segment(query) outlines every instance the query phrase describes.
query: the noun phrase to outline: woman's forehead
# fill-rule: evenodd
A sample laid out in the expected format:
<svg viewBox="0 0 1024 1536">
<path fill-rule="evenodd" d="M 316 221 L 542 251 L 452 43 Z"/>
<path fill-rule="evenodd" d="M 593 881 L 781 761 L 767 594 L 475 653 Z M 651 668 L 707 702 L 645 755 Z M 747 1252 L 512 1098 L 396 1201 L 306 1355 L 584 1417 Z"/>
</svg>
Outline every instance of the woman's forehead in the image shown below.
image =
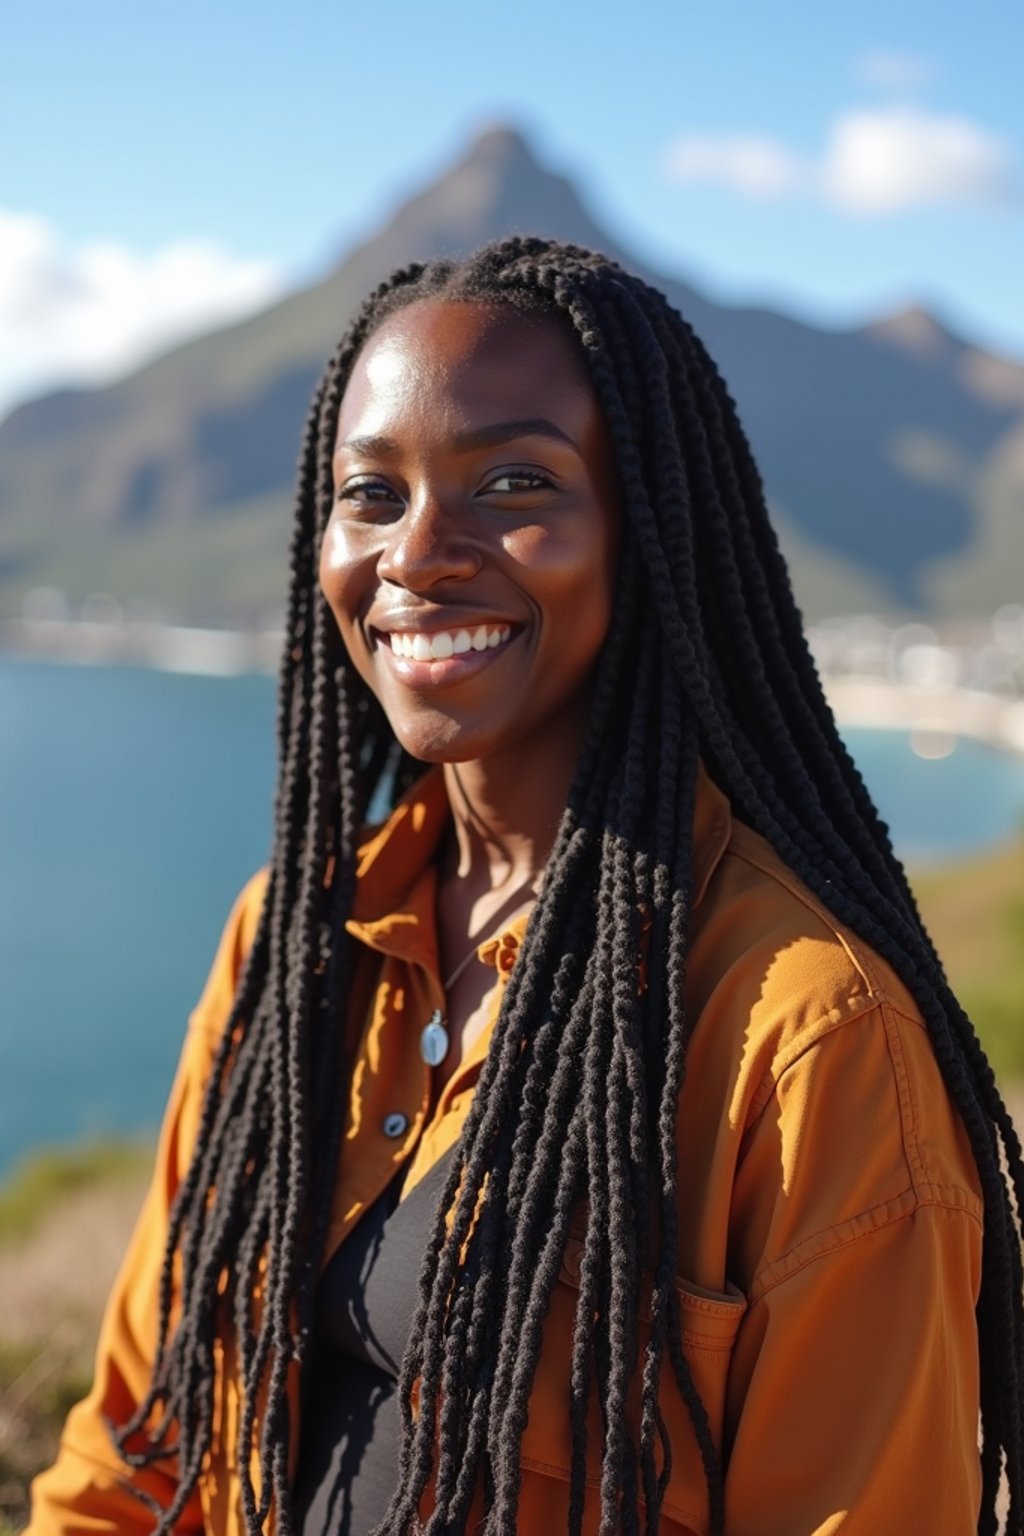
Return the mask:
<svg viewBox="0 0 1024 1536">
<path fill-rule="evenodd" d="M 339 413 L 338 440 L 380 431 L 388 420 L 442 411 L 454 414 L 463 424 L 564 411 L 575 418 L 597 407 L 581 356 L 567 329 L 554 318 L 520 312 L 512 308 L 470 301 L 422 300 L 404 307 L 386 319 L 367 341 L 353 367 Z"/>
</svg>

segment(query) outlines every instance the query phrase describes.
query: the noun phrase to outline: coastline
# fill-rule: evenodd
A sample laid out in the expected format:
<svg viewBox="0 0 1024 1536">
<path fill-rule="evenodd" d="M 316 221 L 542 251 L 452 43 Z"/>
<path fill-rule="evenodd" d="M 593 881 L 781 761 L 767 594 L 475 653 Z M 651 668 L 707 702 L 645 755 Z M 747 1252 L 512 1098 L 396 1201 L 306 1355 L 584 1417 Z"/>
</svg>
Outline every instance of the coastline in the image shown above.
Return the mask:
<svg viewBox="0 0 1024 1536">
<path fill-rule="evenodd" d="M 958 737 L 965 737 L 1024 758 L 1024 700 L 981 690 L 941 685 L 920 685 L 868 675 L 849 674 L 822 678 L 827 699 L 840 726 L 909 731 L 918 741 L 915 747 L 921 756 L 947 756 L 947 743 Z"/>
<path fill-rule="evenodd" d="M 130 620 L 118 621 L 57 618 L 21 618 L 0 621 L 0 659 L 47 661 L 67 665 L 129 666 L 196 675 L 235 676 L 248 672 L 277 673 L 284 632 L 276 629 L 235 630 Z"/>
<path fill-rule="evenodd" d="M 231 677 L 253 672 L 276 675 L 284 633 L 276 628 L 238 630 L 137 621 L 90 620 L 49 617 L 0 620 L 0 660 L 17 659 L 87 666 L 129 666 L 196 675 Z M 920 683 L 873 672 L 821 667 L 822 681 L 828 701 L 840 726 L 907 731 L 917 738 L 921 756 L 944 756 L 956 738 L 965 737 L 1024 758 L 1024 698 L 943 681 Z"/>
</svg>

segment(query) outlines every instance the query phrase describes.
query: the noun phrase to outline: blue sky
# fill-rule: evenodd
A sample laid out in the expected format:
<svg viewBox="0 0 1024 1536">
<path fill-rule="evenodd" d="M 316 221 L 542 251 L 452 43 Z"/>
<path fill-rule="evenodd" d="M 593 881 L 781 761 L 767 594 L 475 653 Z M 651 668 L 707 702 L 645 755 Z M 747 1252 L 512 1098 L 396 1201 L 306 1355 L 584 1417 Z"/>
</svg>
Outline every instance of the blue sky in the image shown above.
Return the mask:
<svg viewBox="0 0 1024 1536">
<path fill-rule="evenodd" d="M 38 0 L 6 11 L 0 77 L 0 132 L 7 150 L 0 183 L 0 407 L 63 378 L 109 378 L 181 335 L 253 306 L 325 269 L 352 239 L 373 230 L 399 198 L 445 168 L 480 126 L 500 119 L 523 126 L 546 161 L 572 175 L 611 234 L 646 259 L 731 302 L 770 302 L 825 324 L 845 325 L 917 300 L 969 338 L 1024 359 L 1024 108 L 1020 86 L 1024 12 L 1018 0 L 836 4 L 775 0 L 770 4 L 521 0 L 513 6 L 470 0 L 377 0 L 373 5 L 300 0 L 270 8 L 228 0 L 151 5 Z"/>
</svg>

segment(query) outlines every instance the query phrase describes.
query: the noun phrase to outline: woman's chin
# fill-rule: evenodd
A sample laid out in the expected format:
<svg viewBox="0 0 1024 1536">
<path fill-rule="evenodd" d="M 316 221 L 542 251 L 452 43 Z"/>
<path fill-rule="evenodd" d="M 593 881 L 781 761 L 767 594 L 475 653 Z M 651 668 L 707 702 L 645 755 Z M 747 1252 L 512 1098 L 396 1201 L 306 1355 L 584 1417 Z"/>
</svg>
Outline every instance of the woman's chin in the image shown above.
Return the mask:
<svg viewBox="0 0 1024 1536">
<path fill-rule="evenodd" d="M 415 729 L 401 728 L 392 720 L 392 727 L 403 750 L 416 759 L 428 764 L 457 764 L 474 760 L 485 754 L 481 750 L 482 743 L 476 733 L 468 733 L 457 721 L 447 719 L 434 722 L 428 727 L 422 725 Z"/>
</svg>

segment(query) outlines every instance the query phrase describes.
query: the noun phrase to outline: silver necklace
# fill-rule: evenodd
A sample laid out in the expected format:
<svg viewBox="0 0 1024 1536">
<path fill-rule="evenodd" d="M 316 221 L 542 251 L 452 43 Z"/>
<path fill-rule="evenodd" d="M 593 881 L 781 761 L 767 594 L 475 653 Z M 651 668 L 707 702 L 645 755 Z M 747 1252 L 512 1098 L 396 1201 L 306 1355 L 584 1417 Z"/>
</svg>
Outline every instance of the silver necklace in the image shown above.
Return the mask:
<svg viewBox="0 0 1024 1536">
<path fill-rule="evenodd" d="M 420 1055 L 425 1064 L 432 1068 L 441 1064 L 447 1055 L 451 1043 L 445 1016 L 441 1009 L 435 1009 L 420 1034 Z M 487 940 L 478 937 L 473 946 L 443 983 L 445 995 L 477 956 L 479 947 Z M 511 921 L 523 910 L 522 906 L 492 927 L 496 929 Z"/>
</svg>

